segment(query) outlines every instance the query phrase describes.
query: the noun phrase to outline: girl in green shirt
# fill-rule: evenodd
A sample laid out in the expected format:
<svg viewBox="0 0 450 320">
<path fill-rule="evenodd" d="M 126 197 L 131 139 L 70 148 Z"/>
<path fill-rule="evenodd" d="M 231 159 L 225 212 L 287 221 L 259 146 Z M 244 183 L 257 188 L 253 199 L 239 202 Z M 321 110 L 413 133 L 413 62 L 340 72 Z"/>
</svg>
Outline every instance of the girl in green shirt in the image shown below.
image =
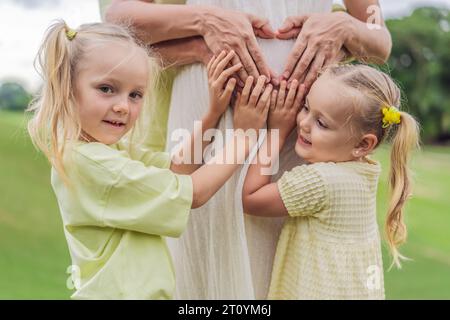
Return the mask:
<svg viewBox="0 0 450 320">
<path fill-rule="evenodd" d="M 172 264 L 163 236 L 178 237 L 185 228 L 191 208 L 200 207 L 218 190 L 244 161 L 250 148 L 255 145 L 258 131 L 264 124 L 267 116 L 272 86 L 264 87 L 265 77 L 258 78 L 253 88 L 253 78 L 249 78 L 242 93 L 238 94 L 234 108 L 234 127 L 245 131 L 250 129 L 256 131 L 256 136 L 234 133 L 224 146 L 204 165 L 202 160 L 203 151 L 207 145 L 202 138 L 206 130 L 214 128 L 228 105 L 237 81 L 231 76 L 243 67 L 240 63 L 228 66 L 236 54 L 223 52 L 212 59 L 207 68 L 209 80 L 210 108 L 201 120 L 201 127 L 185 140 L 174 162 L 167 153 L 155 152 L 140 146 L 133 135 L 133 129 L 138 120 L 144 99 L 152 96 L 147 89 L 156 78 L 156 59 L 124 28 L 116 25 L 99 23 L 82 25 L 78 30 L 72 30 L 61 20 L 50 26 L 38 56 L 44 82 L 40 96 L 29 109 L 35 113 L 29 124 L 29 132 L 34 144 L 46 155 L 52 166 L 51 181 L 62 215 L 64 230 L 72 260 L 73 280 L 76 290 L 72 297 L 78 299 L 116 299 L 120 298 L 149 299 L 171 299 L 174 289 L 174 278 Z M 200 142 L 200 159 L 195 158 Z"/>
</svg>

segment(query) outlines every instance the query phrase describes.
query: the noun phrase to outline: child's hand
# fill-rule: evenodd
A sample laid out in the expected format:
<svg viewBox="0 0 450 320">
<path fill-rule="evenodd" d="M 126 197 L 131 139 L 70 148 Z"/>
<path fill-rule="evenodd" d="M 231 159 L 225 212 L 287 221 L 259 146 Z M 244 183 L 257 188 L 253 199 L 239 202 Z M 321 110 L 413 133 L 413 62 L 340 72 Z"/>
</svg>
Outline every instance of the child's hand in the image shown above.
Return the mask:
<svg viewBox="0 0 450 320">
<path fill-rule="evenodd" d="M 210 103 L 210 113 L 214 116 L 218 118 L 225 112 L 230 102 L 231 96 L 236 85 L 236 78 L 229 78 L 235 73 L 242 68 L 241 62 L 226 69 L 225 69 L 235 55 L 234 51 L 230 51 L 227 55 L 225 51 L 222 51 L 217 57 L 213 56 L 207 66 Z"/>
<path fill-rule="evenodd" d="M 242 93 L 238 93 L 234 110 L 234 129 L 243 129 L 244 131 L 248 129 L 258 129 L 262 128 L 266 121 L 268 112 L 270 105 L 270 94 L 272 90 L 272 85 L 268 84 L 263 91 L 263 88 L 265 83 L 266 77 L 260 75 L 252 92 L 251 89 L 253 82 L 253 77 L 249 76 L 246 81 Z"/>
<path fill-rule="evenodd" d="M 286 91 L 287 81 L 281 81 L 279 92 L 275 91 L 272 92 L 270 104 L 270 109 L 268 117 L 268 129 L 279 129 L 280 137 L 281 139 L 285 139 L 290 133 L 296 125 L 296 117 L 299 110 L 305 94 L 305 87 L 303 84 L 299 86 L 298 80 L 293 80 L 286 97 Z"/>
</svg>

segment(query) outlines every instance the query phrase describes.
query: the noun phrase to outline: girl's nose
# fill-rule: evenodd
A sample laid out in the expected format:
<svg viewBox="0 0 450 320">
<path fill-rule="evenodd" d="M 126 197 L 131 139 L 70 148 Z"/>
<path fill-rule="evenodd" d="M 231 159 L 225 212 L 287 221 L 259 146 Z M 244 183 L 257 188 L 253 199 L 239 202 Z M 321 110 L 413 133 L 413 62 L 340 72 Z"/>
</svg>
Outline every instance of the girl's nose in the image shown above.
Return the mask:
<svg viewBox="0 0 450 320">
<path fill-rule="evenodd" d="M 125 102 L 121 101 L 113 106 L 113 111 L 117 113 L 126 114 L 128 114 L 129 110 L 129 107 L 127 102 Z"/>
<path fill-rule="evenodd" d="M 298 117 L 298 124 L 299 128 L 301 128 L 303 132 L 309 133 L 310 131 L 309 116 L 307 116 L 302 118 Z"/>
</svg>

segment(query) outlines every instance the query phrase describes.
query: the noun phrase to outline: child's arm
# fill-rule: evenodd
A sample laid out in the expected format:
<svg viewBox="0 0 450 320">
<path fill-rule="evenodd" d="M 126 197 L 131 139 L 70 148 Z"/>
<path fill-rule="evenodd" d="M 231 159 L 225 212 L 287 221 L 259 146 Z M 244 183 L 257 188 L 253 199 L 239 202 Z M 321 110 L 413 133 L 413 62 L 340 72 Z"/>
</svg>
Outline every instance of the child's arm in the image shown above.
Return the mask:
<svg viewBox="0 0 450 320">
<path fill-rule="evenodd" d="M 208 82 L 210 101 L 209 109 L 201 120 L 201 128 L 194 128 L 194 132 L 191 134 L 191 138 L 186 140 L 183 144 L 180 152 L 176 155 L 177 159 L 173 159 L 170 168 L 173 172 L 181 174 L 191 174 L 202 165 L 203 151 L 210 142 L 203 140 L 204 133 L 208 130 L 216 127 L 222 114 L 226 111 L 230 101 L 232 93 L 236 85 L 236 79 L 230 77 L 243 67 L 241 63 L 237 64 L 225 69 L 235 55 L 231 50 L 228 54 L 223 50 L 218 57 L 213 57 L 207 65 Z M 201 146 L 201 153 L 195 158 L 195 142 Z M 188 155 L 183 151 L 189 151 Z"/>
<path fill-rule="evenodd" d="M 257 135 L 252 139 L 235 131 L 233 141 L 227 142 L 223 149 L 216 154 L 208 163 L 198 169 L 191 175 L 193 186 L 193 199 L 192 208 L 196 208 L 201 206 L 211 198 L 225 183 L 240 166 L 244 161 L 248 155 L 249 151 L 257 142 Z M 257 131 L 264 125 L 267 117 L 270 101 L 270 96 L 272 88 L 270 84 L 263 89 L 265 82 L 265 77 L 261 75 L 258 79 L 255 87 L 250 95 L 251 88 L 253 81 L 252 77 L 248 77 L 243 90 L 238 96 L 234 109 L 234 128 L 246 131 L 250 129 Z"/>
<path fill-rule="evenodd" d="M 287 210 L 283 203 L 278 188 L 277 183 L 270 183 L 271 175 L 263 175 L 262 170 L 268 171 L 273 164 L 277 159 L 278 155 L 291 131 L 295 127 L 296 117 L 302 101 L 305 91 L 304 85 L 298 86 L 298 82 L 294 79 L 286 98 L 286 81 L 282 81 L 278 95 L 276 91 L 272 93 L 268 124 L 268 132 L 265 140 L 258 152 L 255 164 L 251 164 L 246 177 L 243 188 L 243 204 L 244 212 L 248 214 L 268 217 L 283 216 L 288 215 Z M 270 162 L 263 164 L 260 160 L 265 158 Z M 278 147 L 276 143 L 278 138 Z"/>
</svg>

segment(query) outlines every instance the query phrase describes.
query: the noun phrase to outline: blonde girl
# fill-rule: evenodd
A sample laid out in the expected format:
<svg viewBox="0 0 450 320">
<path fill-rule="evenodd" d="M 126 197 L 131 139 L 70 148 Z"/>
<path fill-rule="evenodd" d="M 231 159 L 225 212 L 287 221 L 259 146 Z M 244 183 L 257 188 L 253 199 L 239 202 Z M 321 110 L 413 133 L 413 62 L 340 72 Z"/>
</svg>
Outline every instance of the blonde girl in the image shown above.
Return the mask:
<svg viewBox="0 0 450 320">
<path fill-rule="evenodd" d="M 214 128 L 228 105 L 236 82 L 231 76 L 242 67 L 240 63 L 229 66 L 235 52 L 223 52 L 211 60 L 207 68 L 209 80 L 210 106 L 203 117 L 201 130 L 191 135 L 180 152 L 184 161 L 172 161 L 169 154 L 148 150 L 135 143 L 130 134 L 139 116 L 150 81 L 155 79 L 156 62 L 125 28 L 110 24 L 86 24 L 75 30 L 70 29 L 62 20 L 50 26 L 39 53 L 39 60 L 44 82 L 40 96 L 30 109 L 35 113 L 29 124 L 29 132 L 34 143 L 48 158 L 52 166 L 51 181 L 61 212 L 65 234 L 72 260 L 72 276 L 76 291 L 71 297 L 77 299 L 170 299 L 174 290 L 174 274 L 164 237 L 178 237 L 185 228 L 191 208 L 202 206 L 227 180 L 240 165 L 255 142 L 242 135 L 236 135 L 204 165 L 193 163 L 195 142 L 202 137 L 205 130 Z M 240 129 L 259 129 L 265 123 L 270 100 L 270 85 L 263 90 L 264 77 L 258 79 L 251 92 L 253 79 L 249 79 L 241 97 L 234 107 L 234 126 Z M 235 153 L 234 144 L 246 146 L 240 153 Z M 234 159 L 234 163 L 224 163 L 221 159 Z M 208 143 L 201 143 L 201 153 Z"/>
<path fill-rule="evenodd" d="M 394 263 L 399 266 L 401 257 L 397 247 L 406 240 L 406 227 L 403 220 L 403 209 L 411 190 L 408 160 L 411 151 L 418 145 L 419 135 L 418 125 L 412 116 L 400 110 L 400 91 L 391 78 L 384 73 L 365 65 L 339 65 L 329 67 L 313 85 L 300 112 L 286 93 L 286 83 L 282 83 L 279 92 L 273 92 L 267 126 L 271 132 L 260 152 L 266 152 L 278 132 L 281 148 L 297 122 L 297 140 L 294 151 L 309 163 L 298 166 L 287 172 L 276 182 L 271 183 L 270 176 L 261 175 L 263 165 L 259 162 L 252 165 L 245 182 L 243 194 L 244 211 L 249 214 L 268 217 L 286 216 L 287 220 L 280 235 L 273 267 L 269 295 L 270 299 L 384 299 L 383 268 L 379 234 L 376 217 L 376 195 L 380 164 L 369 159 L 369 155 L 388 137 L 392 137 L 390 181 L 391 193 L 386 222 L 386 235 Z M 299 83 L 293 82 L 294 88 Z"/>
</svg>

